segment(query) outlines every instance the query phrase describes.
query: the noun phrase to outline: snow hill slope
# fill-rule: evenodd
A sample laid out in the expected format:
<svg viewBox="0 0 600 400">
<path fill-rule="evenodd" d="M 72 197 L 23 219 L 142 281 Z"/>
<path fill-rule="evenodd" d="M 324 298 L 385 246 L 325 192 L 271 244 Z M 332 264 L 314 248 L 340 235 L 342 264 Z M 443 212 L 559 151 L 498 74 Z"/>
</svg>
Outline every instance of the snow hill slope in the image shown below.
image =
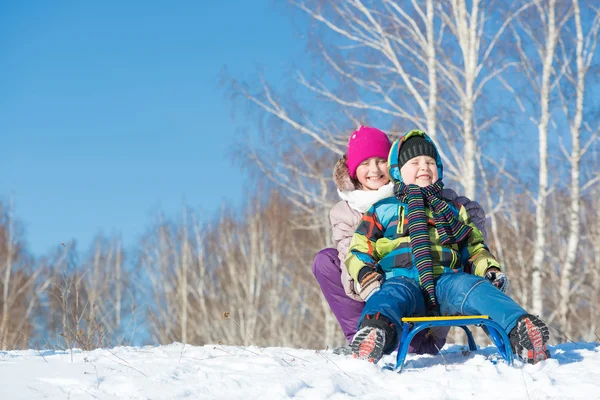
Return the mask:
<svg viewBox="0 0 600 400">
<path fill-rule="evenodd" d="M 559 344 L 550 348 L 554 358 L 534 366 L 517 363 L 512 367 L 500 360 L 496 363 L 497 353 L 494 347 L 487 347 L 472 353 L 463 352 L 463 346 L 447 345 L 440 356 L 409 356 L 407 365 L 401 374 L 380 368 L 395 361 L 395 354 L 384 357 L 378 366 L 330 352 L 287 348 L 268 348 L 209 345 L 198 347 L 178 343 L 154 347 L 123 347 L 90 351 L 0 351 L 0 398 L 4 400 L 15 399 L 232 399 L 283 399 L 287 398 L 310 399 L 450 399 L 600 399 L 600 343 L 581 343 Z"/>
</svg>

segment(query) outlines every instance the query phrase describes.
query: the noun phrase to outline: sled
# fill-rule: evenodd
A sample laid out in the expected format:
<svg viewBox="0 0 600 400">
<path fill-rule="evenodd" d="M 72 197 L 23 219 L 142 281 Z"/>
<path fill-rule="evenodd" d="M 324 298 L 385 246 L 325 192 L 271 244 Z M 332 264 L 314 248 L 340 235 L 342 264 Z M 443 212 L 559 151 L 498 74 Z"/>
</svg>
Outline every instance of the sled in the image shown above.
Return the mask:
<svg viewBox="0 0 600 400">
<path fill-rule="evenodd" d="M 462 328 L 466 334 L 470 351 L 476 351 L 477 347 L 472 334 L 467 325 L 473 325 L 482 327 L 496 347 L 504 360 L 511 366 L 513 362 L 513 353 L 508 335 L 496 322 L 492 320 L 486 315 L 472 315 L 468 316 L 421 317 L 410 317 L 402 318 L 402 335 L 400 340 L 395 369 L 401 373 L 407 355 L 410 343 L 416 334 L 425 329 L 433 327 L 454 326 Z"/>
</svg>

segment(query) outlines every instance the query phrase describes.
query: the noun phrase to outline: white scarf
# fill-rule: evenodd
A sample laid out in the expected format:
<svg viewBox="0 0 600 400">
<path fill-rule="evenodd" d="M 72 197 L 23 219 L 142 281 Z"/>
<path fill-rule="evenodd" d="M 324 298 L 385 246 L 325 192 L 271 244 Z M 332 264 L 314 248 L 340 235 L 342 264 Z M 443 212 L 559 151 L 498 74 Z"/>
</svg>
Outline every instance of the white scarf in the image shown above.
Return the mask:
<svg viewBox="0 0 600 400">
<path fill-rule="evenodd" d="M 369 190 L 337 191 L 341 199 L 347 201 L 351 208 L 361 213 L 365 213 L 372 205 L 382 199 L 394 196 L 393 185 L 391 182 L 374 191 Z"/>
</svg>

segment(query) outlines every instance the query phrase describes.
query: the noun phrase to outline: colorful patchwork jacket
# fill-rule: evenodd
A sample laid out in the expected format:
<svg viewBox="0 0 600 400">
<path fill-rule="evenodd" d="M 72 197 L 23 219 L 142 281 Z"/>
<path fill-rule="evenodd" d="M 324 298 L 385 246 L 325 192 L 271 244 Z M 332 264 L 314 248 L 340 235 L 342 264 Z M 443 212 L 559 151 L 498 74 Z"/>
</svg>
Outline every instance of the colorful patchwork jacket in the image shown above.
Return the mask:
<svg viewBox="0 0 600 400">
<path fill-rule="evenodd" d="M 396 276 L 405 276 L 419 281 L 418 273 L 413 261 L 408 228 L 407 211 L 408 205 L 391 196 L 374 204 L 363 216 L 352 238 L 345 264 L 351 277 L 357 281 L 359 271 L 366 266 L 374 267 L 387 277 Z M 466 271 L 482 277 L 490 266 L 502 269 L 485 244 L 482 233 L 472 221 L 464 206 L 455 201 L 450 201 L 449 205 L 459 220 L 472 228 L 470 235 L 460 243 L 448 245 L 442 244 L 434 223 L 431 211 L 426 207 L 431 245 L 434 278 L 444 273 Z M 398 159 L 401 141 L 397 140 L 393 143 L 388 160 L 390 178 L 393 182 L 402 181 Z M 439 180 L 443 177 L 442 163 L 438 152 L 437 161 Z M 411 131 L 406 135 L 420 135 L 432 141 L 427 135 L 420 131 Z"/>
</svg>

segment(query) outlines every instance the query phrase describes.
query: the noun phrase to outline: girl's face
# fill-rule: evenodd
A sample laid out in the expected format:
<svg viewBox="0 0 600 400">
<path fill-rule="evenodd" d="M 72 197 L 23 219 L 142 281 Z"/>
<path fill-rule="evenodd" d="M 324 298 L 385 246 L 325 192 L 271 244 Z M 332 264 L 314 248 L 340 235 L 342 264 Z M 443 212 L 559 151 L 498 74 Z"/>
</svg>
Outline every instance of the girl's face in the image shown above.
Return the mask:
<svg viewBox="0 0 600 400">
<path fill-rule="evenodd" d="M 387 160 L 379 157 L 372 157 L 362 162 L 357 168 L 356 173 L 356 177 L 361 185 L 361 190 L 377 190 L 388 183 L 389 179 L 387 171 Z"/>
<path fill-rule="evenodd" d="M 422 155 L 412 158 L 401 167 L 400 171 L 403 182 L 407 185 L 410 184 L 415 184 L 421 187 L 425 187 L 437 182 L 439 175 L 435 159 L 429 156 Z"/>
</svg>

